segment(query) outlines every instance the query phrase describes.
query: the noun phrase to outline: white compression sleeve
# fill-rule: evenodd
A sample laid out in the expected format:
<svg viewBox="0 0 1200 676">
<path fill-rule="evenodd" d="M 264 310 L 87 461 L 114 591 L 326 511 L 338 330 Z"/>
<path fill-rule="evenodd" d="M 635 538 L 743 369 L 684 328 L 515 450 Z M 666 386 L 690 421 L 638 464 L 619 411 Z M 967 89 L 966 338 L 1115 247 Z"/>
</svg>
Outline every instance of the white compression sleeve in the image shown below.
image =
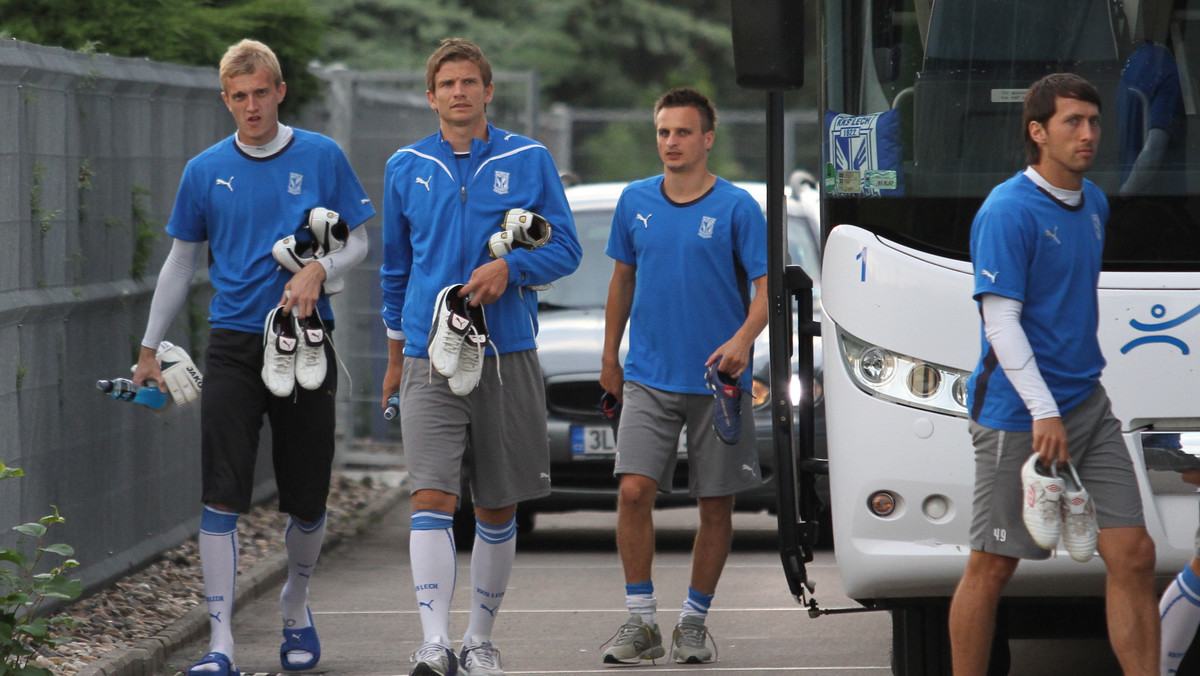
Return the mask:
<svg viewBox="0 0 1200 676">
<path fill-rule="evenodd" d="M 325 269 L 326 275 L 326 281 L 343 276 L 366 257 L 369 247 L 369 241 L 365 227 L 359 226 L 351 231 L 343 248 L 318 260 Z"/>
<path fill-rule="evenodd" d="M 191 242 L 175 239 L 158 277 L 155 291 L 151 304 L 146 330 L 141 345 L 157 349 L 163 339 L 172 320 L 185 303 L 191 281 L 199 264 L 199 258 L 206 251 L 205 242 Z"/>
<path fill-rule="evenodd" d="M 1008 379 L 1029 410 L 1034 420 L 1060 416 L 1057 405 L 1039 371 L 1030 343 L 1020 323 L 1023 304 L 1017 300 L 989 293 L 983 295 L 981 300 L 985 335 Z"/>
</svg>

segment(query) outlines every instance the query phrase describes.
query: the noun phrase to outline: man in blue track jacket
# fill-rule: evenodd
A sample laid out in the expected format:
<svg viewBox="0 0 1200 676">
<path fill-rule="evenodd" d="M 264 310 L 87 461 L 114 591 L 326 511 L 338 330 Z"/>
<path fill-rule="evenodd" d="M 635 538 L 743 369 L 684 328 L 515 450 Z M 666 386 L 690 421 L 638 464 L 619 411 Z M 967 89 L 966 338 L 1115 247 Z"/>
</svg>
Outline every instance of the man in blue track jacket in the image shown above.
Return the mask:
<svg viewBox="0 0 1200 676">
<path fill-rule="evenodd" d="M 385 171 L 382 284 L 384 317 L 389 339 L 389 361 L 383 384 L 384 402 L 397 391 L 412 496 L 410 551 L 415 591 L 425 637 L 412 657 L 414 676 L 445 676 L 460 671 L 474 676 L 504 674 L 490 636 L 515 558 L 516 505 L 550 493 L 544 386 L 536 351 L 537 294 L 534 288 L 574 272 L 582 256 L 562 184 L 549 150 L 535 141 L 488 125 L 485 107 L 494 95 L 490 64 L 476 45 L 462 39 L 447 39 L 427 61 L 427 97 L 440 122 L 440 132 L 394 153 Z M 451 650 L 449 615 L 456 570 L 452 524 L 460 493 L 462 460 L 468 444 L 472 450 L 472 488 L 476 525 L 471 567 L 472 610 L 459 654 Z M 549 237 L 528 248 L 491 246 L 514 210 L 526 210 L 543 218 Z"/>
</svg>

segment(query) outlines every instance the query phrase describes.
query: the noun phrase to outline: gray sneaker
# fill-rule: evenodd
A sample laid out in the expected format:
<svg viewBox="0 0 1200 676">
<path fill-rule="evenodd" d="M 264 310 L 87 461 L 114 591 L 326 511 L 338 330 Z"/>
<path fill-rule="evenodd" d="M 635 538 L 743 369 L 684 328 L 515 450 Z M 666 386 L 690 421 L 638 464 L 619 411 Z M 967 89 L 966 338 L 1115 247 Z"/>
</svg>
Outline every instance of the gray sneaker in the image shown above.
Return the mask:
<svg viewBox="0 0 1200 676">
<path fill-rule="evenodd" d="M 472 636 L 470 645 L 464 645 L 459 655 L 459 663 L 461 667 L 463 676 L 506 676 L 500 664 L 500 651 L 489 641 L 479 641 L 477 637 Z"/>
<path fill-rule="evenodd" d="M 672 658 L 674 662 L 682 664 L 695 664 L 708 663 L 714 661 L 714 653 L 706 645 L 711 639 L 703 620 L 696 617 L 686 616 L 675 627 L 672 639 Z"/>
<path fill-rule="evenodd" d="M 416 663 L 410 672 L 410 676 L 458 676 L 458 661 L 452 649 L 437 641 L 423 643 L 410 657 L 410 661 Z"/>
<path fill-rule="evenodd" d="M 635 664 L 642 660 L 655 660 L 665 656 L 661 634 L 657 624 L 644 624 L 640 616 L 631 615 L 608 642 L 612 644 L 604 653 L 603 662 L 613 664 Z"/>
</svg>

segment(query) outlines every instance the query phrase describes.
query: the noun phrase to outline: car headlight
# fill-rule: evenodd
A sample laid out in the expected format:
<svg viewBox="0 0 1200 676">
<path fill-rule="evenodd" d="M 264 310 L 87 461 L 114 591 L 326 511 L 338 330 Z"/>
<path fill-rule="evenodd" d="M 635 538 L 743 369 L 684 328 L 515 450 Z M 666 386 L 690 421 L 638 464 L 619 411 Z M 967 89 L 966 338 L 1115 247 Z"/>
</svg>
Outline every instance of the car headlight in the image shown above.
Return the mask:
<svg viewBox="0 0 1200 676">
<path fill-rule="evenodd" d="M 966 405 L 968 372 L 894 352 L 880 346 L 870 344 L 853 336 L 838 328 L 838 345 L 853 382 L 866 393 L 893 402 L 959 417 L 967 417 Z"/>
</svg>

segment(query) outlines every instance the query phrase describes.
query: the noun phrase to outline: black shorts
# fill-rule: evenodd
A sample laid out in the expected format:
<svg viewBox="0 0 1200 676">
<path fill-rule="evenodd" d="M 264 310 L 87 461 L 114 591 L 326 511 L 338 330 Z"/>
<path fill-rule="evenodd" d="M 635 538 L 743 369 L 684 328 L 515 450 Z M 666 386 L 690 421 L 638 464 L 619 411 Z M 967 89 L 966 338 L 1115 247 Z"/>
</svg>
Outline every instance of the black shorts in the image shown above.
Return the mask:
<svg viewBox="0 0 1200 676">
<path fill-rule="evenodd" d="M 204 384 L 201 402 L 202 460 L 202 502 L 221 505 L 245 513 L 251 508 L 254 474 L 264 413 L 271 426 L 273 466 L 279 495 L 279 510 L 306 522 L 316 522 L 324 514 L 329 490 L 334 447 L 337 366 L 330 342 L 326 340 L 327 375 L 320 389 L 311 392 L 297 385 L 293 395 L 282 399 L 271 394 L 262 381 L 263 350 L 262 335 L 224 329 L 212 329 L 205 356 Z"/>
</svg>

